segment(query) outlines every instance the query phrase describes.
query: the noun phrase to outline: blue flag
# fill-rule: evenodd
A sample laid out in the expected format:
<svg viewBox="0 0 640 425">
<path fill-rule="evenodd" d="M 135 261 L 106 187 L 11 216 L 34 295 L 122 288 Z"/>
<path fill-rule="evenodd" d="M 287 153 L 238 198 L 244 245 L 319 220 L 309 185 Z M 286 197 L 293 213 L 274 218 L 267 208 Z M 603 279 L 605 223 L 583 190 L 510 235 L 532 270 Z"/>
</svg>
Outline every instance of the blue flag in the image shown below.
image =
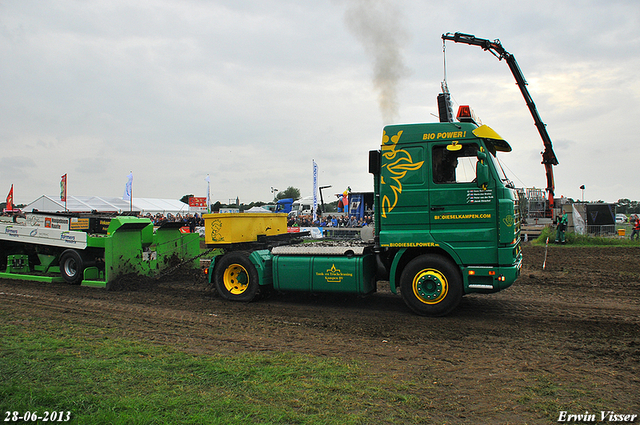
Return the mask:
<svg viewBox="0 0 640 425">
<path fill-rule="evenodd" d="M 126 184 L 124 193 L 123 197 L 123 201 L 124 200 L 130 201 L 132 196 L 132 187 L 133 175 L 131 171 L 128 176 L 128 180 Z"/>
</svg>

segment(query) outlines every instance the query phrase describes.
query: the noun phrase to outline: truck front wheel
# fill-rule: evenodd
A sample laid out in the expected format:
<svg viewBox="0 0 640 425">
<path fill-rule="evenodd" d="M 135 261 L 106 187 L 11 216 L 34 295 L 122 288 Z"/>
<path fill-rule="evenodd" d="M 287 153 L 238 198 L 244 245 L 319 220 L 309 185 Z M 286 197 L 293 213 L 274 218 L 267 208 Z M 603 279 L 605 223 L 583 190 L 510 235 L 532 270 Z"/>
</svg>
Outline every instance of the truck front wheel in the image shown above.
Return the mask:
<svg viewBox="0 0 640 425">
<path fill-rule="evenodd" d="M 440 255 L 422 255 L 410 261 L 401 274 L 401 295 L 407 306 L 417 314 L 425 316 L 443 316 L 452 311 L 460 302 L 463 292 L 460 272 L 455 264 Z"/>
<path fill-rule="evenodd" d="M 79 252 L 72 249 L 68 249 L 63 252 L 60 257 L 59 263 L 61 274 L 64 280 L 70 284 L 77 285 L 81 284 L 83 279 L 84 263 L 83 259 Z"/>
<path fill-rule="evenodd" d="M 256 268 L 251 262 L 247 253 L 243 252 L 232 252 L 223 256 L 216 265 L 214 272 L 214 280 L 216 289 L 220 296 L 227 300 L 248 302 L 256 298 L 260 291 L 258 280 L 258 274 Z"/>
</svg>

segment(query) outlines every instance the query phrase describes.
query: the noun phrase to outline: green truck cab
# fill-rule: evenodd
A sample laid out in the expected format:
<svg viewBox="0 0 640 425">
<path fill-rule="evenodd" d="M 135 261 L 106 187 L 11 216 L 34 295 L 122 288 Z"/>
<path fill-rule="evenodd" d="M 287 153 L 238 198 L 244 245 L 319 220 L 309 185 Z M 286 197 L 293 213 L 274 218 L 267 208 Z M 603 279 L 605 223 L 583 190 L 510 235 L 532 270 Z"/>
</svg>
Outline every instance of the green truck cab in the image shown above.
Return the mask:
<svg viewBox="0 0 640 425">
<path fill-rule="evenodd" d="M 388 280 L 392 292 L 399 292 L 409 308 L 418 315 L 433 316 L 446 315 L 456 307 L 465 294 L 497 292 L 510 286 L 519 275 L 522 262 L 518 194 L 504 174 L 495 156 L 498 151 L 509 152 L 512 148 L 492 128 L 469 122 L 393 125 L 384 128 L 381 149 L 369 152 L 369 170 L 374 176 L 375 231 L 373 243 L 357 245 L 346 243 L 336 245 L 290 244 L 247 249 L 247 244 L 279 226 L 272 224 L 260 226 L 257 220 L 250 233 L 240 220 L 252 217 L 225 217 L 219 214 L 205 215 L 205 231 L 217 237 L 207 241 L 208 245 L 225 242 L 219 255 L 213 258 L 208 271 L 210 280 L 223 298 L 236 301 L 252 301 L 267 287 L 279 291 L 328 292 L 364 295 L 377 291 L 377 281 Z M 229 233 L 227 229 L 240 230 L 244 243 L 236 247 L 217 236 Z"/>
<path fill-rule="evenodd" d="M 519 275 L 522 262 L 520 242 L 520 222 L 517 193 L 497 162 L 496 153 L 512 151 L 510 145 L 488 126 L 479 126 L 473 122 L 391 125 L 384 128 L 381 150 L 370 152 L 370 171 L 375 177 L 376 250 L 382 270 L 387 270 L 392 292 L 399 288 L 404 301 L 414 312 L 424 315 L 443 315 L 455 308 L 464 294 L 497 292 L 510 286 Z"/>
</svg>

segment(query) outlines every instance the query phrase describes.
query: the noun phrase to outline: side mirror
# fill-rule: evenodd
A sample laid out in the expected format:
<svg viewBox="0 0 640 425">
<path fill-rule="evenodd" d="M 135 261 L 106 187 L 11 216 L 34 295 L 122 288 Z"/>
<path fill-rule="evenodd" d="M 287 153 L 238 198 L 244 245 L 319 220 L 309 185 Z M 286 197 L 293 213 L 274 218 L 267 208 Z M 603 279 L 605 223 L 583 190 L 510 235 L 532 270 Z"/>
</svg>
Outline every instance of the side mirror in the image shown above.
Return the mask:
<svg viewBox="0 0 640 425">
<path fill-rule="evenodd" d="M 478 151 L 477 154 L 478 160 L 476 164 L 476 180 L 478 187 L 485 189 L 489 181 L 489 169 L 486 163 L 487 156 L 486 152 Z"/>
<path fill-rule="evenodd" d="M 373 174 L 375 175 L 380 174 L 381 162 L 381 155 L 380 151 L 374 150 L 370 151 L 369 152 L 369 173 Z"/>
</svg>

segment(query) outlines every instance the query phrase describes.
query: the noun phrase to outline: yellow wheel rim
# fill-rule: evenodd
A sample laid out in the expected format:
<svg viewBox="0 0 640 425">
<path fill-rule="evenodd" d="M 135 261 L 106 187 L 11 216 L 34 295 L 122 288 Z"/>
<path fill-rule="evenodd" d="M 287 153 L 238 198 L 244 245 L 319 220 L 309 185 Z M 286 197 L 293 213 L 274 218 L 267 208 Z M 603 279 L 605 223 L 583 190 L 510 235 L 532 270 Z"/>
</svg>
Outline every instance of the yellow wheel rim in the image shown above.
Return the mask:
<svg viewBox="0 0 640 425">
<path fill-rule="evenodd" d="M 238 264 L 231 264 L 225 271 L 223 277 L 223 282 L 225 287 L 228 292 L 235 295 L 239 295 L 245 292 L 249 285 L 249 275 L 246 269 L 242 265 Z"/>
<path fill-rule="evenodd" d="M 442 301 L 446 296 L 448 292 L 448 282 L 444 274 L 437 270 L 433 269 L 424 269 L 415 275 L 412 284 L 413 293 L 419 301 L 425 304 L 436 304 Z"/>
</svg>

